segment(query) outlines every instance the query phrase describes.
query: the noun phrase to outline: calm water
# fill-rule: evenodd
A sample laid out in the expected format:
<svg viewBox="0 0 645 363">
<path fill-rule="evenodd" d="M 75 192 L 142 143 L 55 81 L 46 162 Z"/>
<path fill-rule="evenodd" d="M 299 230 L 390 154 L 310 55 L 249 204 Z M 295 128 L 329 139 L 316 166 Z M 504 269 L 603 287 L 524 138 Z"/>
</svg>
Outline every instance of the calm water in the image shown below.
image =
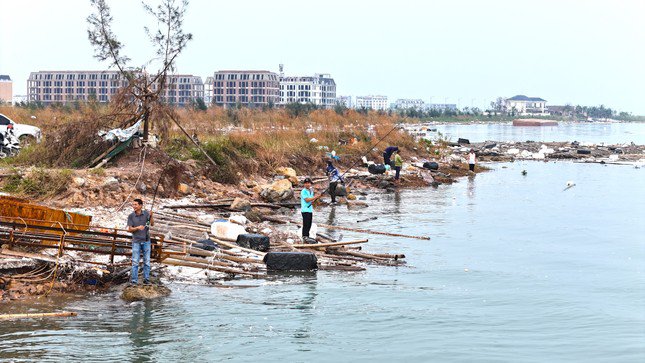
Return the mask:
<svg viewBox="0 0 645 363">
<path fill-rule="evenodd" d="M 443 361 L 456 362 L 550 362 L 555 361 L 644 362 L 645 354 L 645 168 L 573 163 L 518 162 L 492 165 L 494 170 L 449 186 L 368 196 L 369 209 L 352 212 L 340 207 L 315 212 L 314 221 L 431 236 L 431 241 L 400 239 L 371 235 L 366 251 L 406 253 L 407 267 L 369 267 L 364 273 L 319 272 L 315 274 L 243 281 L 255 288 L 233 289 L 174 284 L 171 297 L 153 302 L 126 304 L 114 293 L 64 301 L 46 301 L 31 307 L 34 311 L 71 310 L 80 314 L 72 319 L 0 322 L 0 360 L 41 361 L 231 361 L 340 362 Z M 0 312 L 25 312 L 25 304 L 0 305 Z M 562 191 L 569 180 L 576 182 L 576 187 Z M 375 215 L 379 219 L 361 223 L 355 222 Z M 344 231 L 346 238 L 360 237 Z"/>
<path fill-rule="evenodd" d="M 437 130 L 455 142 L 459 138 L 467 138 L 472 142 L 483 142 L 488 140 L 497 141 L 525 141 L 529 140 L 547 142 L 577 141 L 581 142 L 613 144 L 634 142 L 639 145 L 645 144 L 645 123 L 641 122 L 623 123 L 577 122 L 579 123 L 560 122 L 558 126 L 526 127 L 520 127 L 514 126 L 510 123 L 504 123 L 446 125 L 435 125 Z"/>
</svg>

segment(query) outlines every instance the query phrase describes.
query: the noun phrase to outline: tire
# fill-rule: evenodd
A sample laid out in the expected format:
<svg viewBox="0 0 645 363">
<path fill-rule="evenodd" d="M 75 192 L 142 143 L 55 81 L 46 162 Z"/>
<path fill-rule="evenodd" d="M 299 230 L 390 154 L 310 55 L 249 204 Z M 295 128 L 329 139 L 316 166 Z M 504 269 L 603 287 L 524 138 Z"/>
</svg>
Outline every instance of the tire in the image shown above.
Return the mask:
<svg viewBox="0 0 645 363">
<path fill-rule="evenodd" d="M 27 134 L 23 135 L 22 134 L 19 138 L 21 147 L 23 148 L 31 145 L 36 143 L 36 139 L 34 136 Z"/>
</svg>

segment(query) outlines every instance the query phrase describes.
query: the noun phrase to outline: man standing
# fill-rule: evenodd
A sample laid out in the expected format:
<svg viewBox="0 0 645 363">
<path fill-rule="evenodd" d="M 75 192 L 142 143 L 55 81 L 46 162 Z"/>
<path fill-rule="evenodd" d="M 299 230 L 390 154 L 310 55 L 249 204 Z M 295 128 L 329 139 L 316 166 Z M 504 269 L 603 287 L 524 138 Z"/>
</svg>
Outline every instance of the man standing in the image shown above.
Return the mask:
<svg viewBox="0 0 645 363">
<path fill-rule="evenodd" d="M 475 165 L 476 161 L 476 155 L 474 149 L 471 149 L 469 155 L 468 153 L 468 158 L 469 170 L 473 172 L 474 172 Z"/>
<path fill-rule="evenodd" d="M 398 181 L 400 177 L 400 172 L 402 168 L 403 163 L 402 159 L 400 155 L 400 151 L 396 151 L 394 155 L 394 167 L 396 172 L 395 176 L 395 180 Z"/>
<path fill-rule="evenodd" d="M 338 170 L 334 167 L 332 161 L 327 162 L 326 174 L 329 178 L 329 191 L 331 198 L 331 203 L 334 204 L 336 203 L 336 189 L 339 182 L 344 183 L 344 181 Z"/>
<path fill-rule="evenodd" d="M 127 230 L 132 233 L 132 259 L 131 284 L 138 284 L 138 273 L 140 254 L 143 252 L 144 267 L 143 268 L 144 284 L 150 284 L 150 263 L 151 243 L 149 233 L 149 226 L 154 225 L 151 212 L 143 210 L 143 201 L 140 199 L 134 199 L 132 206 L 134 211 L 128 216 L 127 225 Z"/>
<path fill-rule="evenodd" d="M 313 208 L 312 203 L 317 199 L 321 197 L 321 195 L 315 195 L 312 186 L 312 182 L 310 178 L 306 178 L 304 181 L 304 187 L 301 192 L 301 213 L 303 218 L 302 235 L 303 241 L 308 244 L 309 240 L 309 233 L 311 228 L 313 217 Z"/>
</svg>

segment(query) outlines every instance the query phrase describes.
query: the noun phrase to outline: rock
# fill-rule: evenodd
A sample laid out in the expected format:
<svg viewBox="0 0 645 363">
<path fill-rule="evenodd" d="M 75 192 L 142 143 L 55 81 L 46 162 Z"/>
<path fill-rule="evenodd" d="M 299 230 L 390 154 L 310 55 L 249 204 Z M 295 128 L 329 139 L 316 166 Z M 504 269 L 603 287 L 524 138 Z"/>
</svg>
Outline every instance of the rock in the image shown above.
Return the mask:
<svg viewBox="0 0 645 363">
<path fill-rule="evenodd" d="M 347 196 L 347 189 L 345 185 L 341 184 L 339 184 L 336 189 L 335 191 L 335 195 L 340 197 Z"/>
<path fill-rule="evenodd" d="M 512 155 L 516 155 L 520 153 L 520 150 L 516 148 L 512 148 L 508 150 L 507 149 L 507 154 Z"/>
<path fill-rule="evenodd" d="M 73 180 L 74 185 L 78 187 L 82 187 L 86 184 L 86 180 L 84 178 L 80 177 L 74 177 Z"/>
<path fill-rule="evenodd" d="M 390 185 L 389 181 L 383 180 L 379 182 L 378 187 L 382 189 L 385 189 L 389 187 Z"/>
<path fill-rule="evenodd" d="M 185 195 L 190 193 L 190 188 L 187 184 L 183 183 L 179 183 L 178 188 L 177 187 L 178 192 Z"/>
<path fill-rule="evenodd" d="M 209 251 L 213 251 L 217 248 L 219 248 L 219 245 L 210 239 L 201 239 L 203 240 L 198 240 L 196 244 L 195 243 L 195 247 L 203 249 Z"/>
<path fill-rule="evenodd" d="M 261 190 L 260 195 L 262 198 L 270 202 L 279 202 L 293 198 L 293 194 L 294 195 L 291 182 L 286 179 L 276 181 L 269 186 L 266 186 Z"/>
<path fill-rule="evenodd" d="M 216 220 L 216 216 L 215 215 L 207 214 L 202 214 L 197 216 L 197 220 L 200 222 L 204 223 L 211 224 Z"/>
<path fill-rule="evenodd" d="M 366 202 L 358 201 L 354 201 L 352 202 L 347 204 L 348 209 L 357 209 L 364 208 L 368 207 L 368 204 Z"/>
<path fill-rule="evenodd" d="M 243 226 L 248 222 L 248 220 L 245 216 L 241 215 L 232 215 L 229 217 L 229 221 Z"/>
<path fill-rule="evenodd" d="M 256 223 L 262 222 L 263 219 L 261 214 L 258 209 L 254 208 L 245 213 L 245 217 L 250 221 Z"/>
<path fill-rule="evenodd" d="M 146 184 L 140 181 L 136 184 L 135 189 L 141 193 L 145 193 L 147 189 L 147 188 Z"/>
<path fill-rule="evenodd" d="M 237 197 L 236 197 L 231 204 L 230 208 L 238 210 L 243 210 L 245 211 L 250 209 L 251 208 L 251 204 L 249 200 L 243 198 Z"/>
<path fill-rule="evenodd" d="M 163 185 L 159 184 L 157 187 L 157 193 L 160 195 L 164 195 L 165 191 L 165 188 L 164 190 Z"/>
<path fill-rule="evenodd" d="M 497 143 L 493 142 L 488 142 L 484 144 L 484 148 L 489 149 L 491 149 L 497 146 Z"/>
<path fill-rule="evenodd" d="M 112 177 L 108 177 L 103 181 L 102 185 L 102 189 L 106 191 L 119 191 L 120 189 L 119 181 L 116 178 Z"/>
<path fill-rule="evenodd" d="M 293 186 L 298 185 L 299 183 L 299 179 L 298 181 L 297 175 L 294 169 L 289 167 L 281 167 L 276 169 L 276 174 L 283 176 L 290 181 Z"/>
<path fill-rule="evenodd" d="M 171 290 L 166 287 L 162 285 L 134 285 L 132 286 L 128 286 L 124 288 L 121 297 L 123 300 L 130 301 L 136 301 L 152 299 L 167 296 L 171 293 Z"/>
<path fill-rule="evenodd" d="M 259 185 L 258 184 L 256 181 L 250 180 L 245 182 L 245 186 L 248 188 L 253 188 Z"/>
<path fill-rule="evenodd" d="M 462 138 L 458 138 L 458 139 L 457 143 L 460 144 L 470 144 L 469 140 L 467 139 Z"/>
<path fill-rule="evenodd" d="M 304 252 L 269 252 L 264 256 L 263 260 L 267 266 L 267 270 L 278 271 L 304 271 L 317 269 L 317 259 L 315 254 Z"/>
<path fill-rule="evenodd" d="M 585 149 L 578 149 L 577 152 L 577 154 L 587 155 L 591 154 L 591 150 Z"/>
<path fill-rule="evenodd" d="M 232 241 L 236 241 L 238 236 L 241 234 L 245 234 L 247 232 L 243 226 L 224 220 L 219 220 L 212 223 L 211 228 L 211 232 L 215 237 L 220 239 Z"/>
<path fill-rule="evenodd" d="M 355 195 L 353 194 L 348 194 L 347 197 L 348 200 L 355 200 L 357 199 Z M 366 198 L 364 197 L 360 197 L 364 199 Z"/>
</svg>

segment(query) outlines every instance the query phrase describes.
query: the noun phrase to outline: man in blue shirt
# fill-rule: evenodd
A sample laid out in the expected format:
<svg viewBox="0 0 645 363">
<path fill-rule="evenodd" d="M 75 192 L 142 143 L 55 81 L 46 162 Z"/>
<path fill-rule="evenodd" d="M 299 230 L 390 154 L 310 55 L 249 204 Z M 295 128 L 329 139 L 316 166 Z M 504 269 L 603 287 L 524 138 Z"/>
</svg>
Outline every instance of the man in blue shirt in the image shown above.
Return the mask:
<svg viewBox="0 0 645 363">
<path fill-rule="evenodd" d="M 311 228 L 313 217 L 313 208 L 312 203 L 317 199 L 321 197 L 320 194 L 316 196 L 313 190 L 312 186 L 312 182 L 310 178 L 306 178 L 304 181 L 304 187 L 301 192 L 301 213 L 303 218 L 302 235 L 303 241 L 308 242 L 309 237 L 309 233 Z"/>
<path fill-rule="evenodd" d="M 151 267 L 150 263 L 151 243 L 149 233 L 149 226 L 154 225 L 151 212 L 143 210 L 143 201 L 140 199 L 134 199 L 132 206 L 134 211 L 128 216 L 127 226 L 127 230 L 132 233 L 132 259 L 131 284 L 137 284 L 138 280 L 138 272 L 140 255 L 143 251 L 144 269 L 143 267 L 144 284 L 149 284 L 150 272 Z"/>
<path fill-rule="evenodd" d="M 344 181 L 338 170 L 334 167 L 332 161 L 327 162 L 326 174 L 329 178 L 329 191 L 331 198 L 331 203 L 334 204 L 336 203 L 336 189 L 339 182 L 343 183 L 344 185 Z"/>
</svg>

